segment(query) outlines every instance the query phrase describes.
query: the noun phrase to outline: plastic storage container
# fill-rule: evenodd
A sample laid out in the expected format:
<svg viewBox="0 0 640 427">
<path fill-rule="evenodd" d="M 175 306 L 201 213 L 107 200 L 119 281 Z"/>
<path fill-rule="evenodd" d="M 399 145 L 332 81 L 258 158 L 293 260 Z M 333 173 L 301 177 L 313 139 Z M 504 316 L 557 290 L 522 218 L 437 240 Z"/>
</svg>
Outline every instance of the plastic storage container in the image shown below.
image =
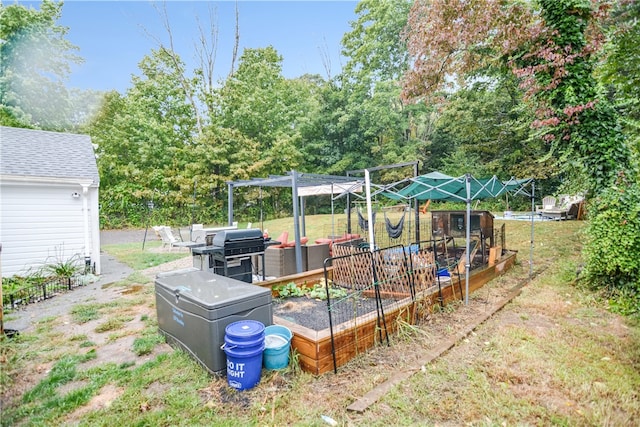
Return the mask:
<svg viewBox="0 0 640 427">
<path fill-rule="evenodd" d="M 240 321 L 254 320 L 266 325 L 272 325 L 271 290 L 230 278 L 192 268 L 158 275 L 155 282 L 155 295 L 159 329 L 170 344 L 179 346 L 199 362 L 211 373 L 223 373 L 227 366 L 225 353 L 221 348 L 224 342 L 225 329 L 229 324 Z"/>
</svg>

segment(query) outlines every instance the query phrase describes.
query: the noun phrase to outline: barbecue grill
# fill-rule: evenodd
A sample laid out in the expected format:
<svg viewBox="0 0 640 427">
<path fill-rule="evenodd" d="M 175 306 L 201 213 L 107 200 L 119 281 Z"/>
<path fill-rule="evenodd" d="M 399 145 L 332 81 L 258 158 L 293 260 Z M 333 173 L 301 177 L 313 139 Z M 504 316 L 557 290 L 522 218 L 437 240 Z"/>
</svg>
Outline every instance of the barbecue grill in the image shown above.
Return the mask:
<svg viewBox="0 0 640 427">
<path fill-rule="evenodd" d="M 217 232 L 212 240 L 212 245 L 203 247 L 193 248 L 192 253 L 194 257 L 194 266 L 199 265 L 200 269 L 205 269 L 216 274 L 237 279 L 248 283 L 252 283 L 252 257 L 258 255 L 264 256 L 265 242 L 261 229 L 235 229 L 233 230 L 222 230 Z M 196 257 L 201 260 L 203 256 L 207 256 L 208 263 L 196 261 Z"/>
<path fill-rule="evenodd" d="M 212 242 L 214 246 L 222 247 L 224 249 L 223 253 L 224 257 L 229 257 L 238 255 L 253 254 L 265 251 L 265 246 L 263 234 L 260 229 L 236 229 L 232 230 L 223 230 L 216 233 Z"/>
</svg>

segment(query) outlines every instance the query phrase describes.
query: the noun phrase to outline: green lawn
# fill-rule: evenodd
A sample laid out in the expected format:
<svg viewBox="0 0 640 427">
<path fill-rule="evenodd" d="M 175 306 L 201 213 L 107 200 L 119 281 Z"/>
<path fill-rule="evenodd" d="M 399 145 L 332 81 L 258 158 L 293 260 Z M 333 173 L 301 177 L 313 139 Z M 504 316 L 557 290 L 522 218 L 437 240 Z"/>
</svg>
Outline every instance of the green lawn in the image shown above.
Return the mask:
<svg viewBox="0 0 640 427">
<path fill-rule="evenodd" d="M 282 371 L 264 371 L 259 386 L 239 393 L 227 387 L 226 379 L 209 375 L 189 356 L 164 344 L 157 332 L 153 285 L 142 280 L 125 282 L 123 296 L 112 303 L 91 301 L 69 307 L 69 316 L 40 318 L 36 330 L 2 342 L 0 349 L 0 383 L 3 406 L 2 425 L 217 425 L 287 425 L 324 426 L 323 416 L 331 417 L 340 425 L 602 425 L 633 426 L 640 417 L 640 324 L 614 314 L 596 294 L 576 284 L 576 270 L 579 265 L 583 222 L 536 222 L 533 254 L 535 279 L 524 287 L 523 293 L 441 357 L 426 366 L 414 366 L 415 359 L 437 345 L 441 331 L 457 332 L 464 310 L 483 309 L 488 293 L 479 289 L 468 308 L 458 304 L 436 312 L 415 327 L 407 328 L 387 346 L 380 346 L 352 360 L 337 372 L 315 377 L 298 370 L 294 353 L 290 367 Z M 511 221 L 507 223 L 507 248 L 518 250 L 518 264 L 492 286 L 521 282 L 528 277 L 531 242 L 531 223 Z M 186 254 L 142 252 L 140 245 L 113 245 L 103 249 L 138 270 Z M 350 413 L 345 407 L 398 372 L 415 369 L 415 374 L 397 385 L 363 413 Z M 331 216 L 307 216 L 307 234 L 312 238 L 324 236 L 331 227 Z M 264 222 L 271 235 L 292 229 L 291 218 Z"/>
</svg>

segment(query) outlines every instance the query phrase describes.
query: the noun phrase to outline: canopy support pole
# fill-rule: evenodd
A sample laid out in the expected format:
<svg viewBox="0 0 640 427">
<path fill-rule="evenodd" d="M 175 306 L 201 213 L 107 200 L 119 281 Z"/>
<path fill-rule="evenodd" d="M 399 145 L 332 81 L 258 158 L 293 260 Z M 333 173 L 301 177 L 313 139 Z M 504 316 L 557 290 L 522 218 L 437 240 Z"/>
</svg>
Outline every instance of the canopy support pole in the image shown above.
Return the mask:
<svg viewBox="0 0 640 427">
<path fill-rule="evenodd" d="M 304 196 L 300 197 L 300 202 L 301 222 L 301 228 L 302 232 L 301 233 L 302 236 L 306 236 L 306 223 L 305 218 L 306 202 L 306 198 L 307 197 Z"/>
<path fill-rule="evenodd" d="M 260 229 L 264 231 L 264 224 L 263 205 L 263 190 L 261 185 L 259 188 L 259 195 L 260 215 Z"/>
<path fill-rule="evenodd" d="M 415 240 L 416 242 L 420 242 L 420 221 L 419 202 L 417 198 L 414 199 L 415 211 Z M 419 165 L 417 161 L 414 165 L 414 178 L 417 178 L 419 173 Z M 411 203 L 409 203 L 410 209 L 411 207 Z"/>
<path fill-rule="evenodd" d="M 296 264 L 296 272 L 299 274 L 303 272 L 302 265 L 302 257 L 300 241 L 301 240 L 299 218 L 299 202 L 297 180 L 298 173 L 293 169 L 291 177 L 292 183 L 292 200 L 294 223 L 295 246 Z"/>
<path fill-rule="evenodd" d="M 529 280 L 531 280 L 533 275 L 533 262 L 534 240 L 534 224 L 535 202 L 535 181 L 533 181 L 531 185 L 532 190 L 531 191 L 531 231 L 530 254 Z"/>
<path fill-rule="evenodd" d="M 374 225 L 373 218 L 372 206 L 371 195 L 371 186 L 369 170 L 365 168 L 365 179 L 366 197 L 367 207 L 368 227 L 369 241 L 370 243 L 369 248 L 371 252 L 374 252 L 375 248 L 374 234 L 373 225 Z"/>
<path fill-rule="evenodd" d="M 228 185 L 228 226 L 232 226 L 234 218 L 233 217 L 233 183 L 229 182 Z"/>
<path fill-rule="evenodd" d="M 334 191 L 334 186 L 332 182 L 331 184 L 331 231 L 331 235 L 334 236 L 335 234 L 335 228 L 334 209 L 334 199 L 333 195 Z M 347 195 L 347 201 L 348 199 L 348 193 Z"/>
<path fill-rule="evenodd" d="M 466 246 L 465 283 L 465 305 L 468 305 L 469 283 L 469 278 L 471 265 L 470 252 L 470 230 L 471 200 L 471 176 L 468 172 L 466 175 L 466 192 L 467 196 L 466 203 Z"/>
</svg>

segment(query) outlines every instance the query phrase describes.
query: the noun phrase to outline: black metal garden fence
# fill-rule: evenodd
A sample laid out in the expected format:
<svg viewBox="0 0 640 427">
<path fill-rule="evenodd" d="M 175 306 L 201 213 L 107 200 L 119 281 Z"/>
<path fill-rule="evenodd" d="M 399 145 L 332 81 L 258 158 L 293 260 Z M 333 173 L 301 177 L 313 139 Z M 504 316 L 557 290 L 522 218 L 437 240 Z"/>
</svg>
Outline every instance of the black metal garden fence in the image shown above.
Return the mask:
<svg viewBox="0 0 640 427">
<path fill-rule="evenodd" d="M 25 305 L 48 299 L 60 294 L 71 290 L 78 287 L 86 285 L 86 276 L 74 276 L 70 277 L 53 278 L 42 283 L 26 286 L 10 292 L 3 293 L 3 299 L 2 304 L 4 309 L 13 310 Z"/>
</svg>

